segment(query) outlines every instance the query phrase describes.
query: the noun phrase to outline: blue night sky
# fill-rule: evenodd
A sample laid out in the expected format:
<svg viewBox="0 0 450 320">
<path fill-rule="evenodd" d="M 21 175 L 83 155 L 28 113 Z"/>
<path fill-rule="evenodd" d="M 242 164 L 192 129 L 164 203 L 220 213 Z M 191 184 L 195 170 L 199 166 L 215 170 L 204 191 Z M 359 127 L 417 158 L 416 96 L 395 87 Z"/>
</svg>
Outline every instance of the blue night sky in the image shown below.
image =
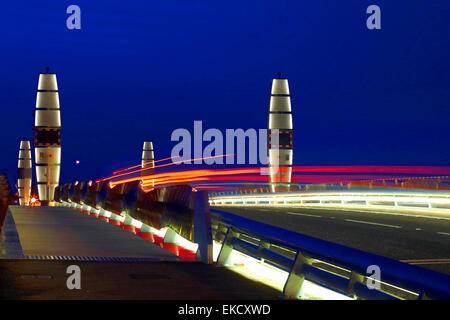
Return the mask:
<svg viewBox="0 0 450 320">
<path fill-rule="evenodd" d="M 140 162 L 142 141 L 154 141 L 156 158 L 166 158 L 176 143 L 170 141 L 171 132 L 178 127 L 193 130 L 193 120 L 203 120 L 203 128 L 266 128 L 271 80 L 280 72 L 289 79 L 294 119 L 294 164 L 302 165 L 450 165 L 449 131 L 450 107 L 450 0 L 369 0 L 327 0 L 289 1 L 277 0 L 213 1 L 209 0 L 109 1 L 0 1 L 0 15 L 2 76 L 0 80 L 1 132 L 0 172 L 7 172 L 11 183 L 15 183 L 19 140 L 32 139 L 33 113 L 38 76 L 48 66 L 57 74 L 60 91 L 62 126 L 62 152 L 61 183 L 105 176 L 114 169 Z M 366 25 L 366 9 L 371 3 L 381 6 L 382 30 L 367 30 Z M 81 7 L 81 30 L 68 30 L 66 9 L 71 3 Z"/>
</svg>

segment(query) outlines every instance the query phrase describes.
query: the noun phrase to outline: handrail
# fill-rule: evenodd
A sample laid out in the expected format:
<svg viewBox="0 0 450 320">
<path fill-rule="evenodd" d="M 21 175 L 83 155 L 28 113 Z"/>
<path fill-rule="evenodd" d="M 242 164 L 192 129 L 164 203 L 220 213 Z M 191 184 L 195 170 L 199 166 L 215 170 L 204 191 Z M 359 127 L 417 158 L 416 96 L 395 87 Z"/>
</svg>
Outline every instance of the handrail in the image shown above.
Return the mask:
<svg viewBox="0 0 450 320">
<path fill-rule="evenodd" d="M 450 214 L 450 193 L 436 192 L 437 193 L 423 192 L 400 192 L 368 190 L 354 191 L 335 191 L 293 192 L 279 193 L 227 194 L 210 196 L 210 206 L 251 206 L 257 205 L 286 206 L 296 206 L 333 207 L 354 208 L 358 207 L 376 209 L 394 209 L 404 211 L 417 211 L 435 213 Z"/>
<path fill-rule="evenodd" d="M 208 209 L 208 197 L 205 191 L 193 192 L 195 202 L 188 204 L 193 206 L 194 219 L 186 219 L 171 225 L 193 231 L 188 238 L 198 244 L 201 260 L 207 263 L 212 262 L 212 251 L 211 236 L 223 244 L 217 260 L 217 265 L 224 265 L 231 261 L 233 249 L 255 258 L 262 259 L 269 264 L 289 273 L 284 289 L 284 297 L 296 297 L 303 287 L 303 280 L 308 280 L 351 297 L 366 298 L 416 298 L 450 299 L 450 276 L 355 249 L 290 231 L 212 208 Z M 118 208 L 130 210 L 127 215 L 130 221 L 134 221 L 136 188 L 126 188 L 125 195 L 113 198 Z M 92 188 L 92 196 L 95 196 L 95 206 L 107 210 L 105 206 L 109 193 L 115 191 L 104 184 Z M 377 265 L 381 270 L 380 288 L 374 289 L 366 287 L 367 267 Z M 169 192 L 163 192 L 169 202 L 180 197 L 186 202 L 185 188 L 178 187 Z M 140 201 L 140 207 L 156 201 L 150 194 L 145 194 L 147 201 Z M 135 219 L 146 218 L 139 223 L 153 223 L 148 216 L 140 215 Z M 167 225 L 167 213 L 160 222 L 160 226 Z M 77 206 L 81 208 L 85 204 L 80 202 Z M 277 196 L 272 193 L 263 196 Z M 64 195 L 59 201 L 64 201 Z M 211 212 L 211 218 L 207 212 Z"/>
<path fill-rule="evenodd" d="M 239 233 L 243 233 L 269 243 L 286 247 L 298 252 L 303 253 L 312 258 L 332 264 L 343 268 L 348 269 L 361 275 L 365 274 L 368 266 L 373 265 L 377 265 L 381 271 L 381 281 L 419 294 L 419 298 L 424 296 L 435 299 L 450 299 L 450 276 L 430 270 L 422 268 L 388 258 L 341 245 L 290 231 L 249 219 L 230 213 L 211 208 L 211 214 L 223 224 Z"/>
</svg>

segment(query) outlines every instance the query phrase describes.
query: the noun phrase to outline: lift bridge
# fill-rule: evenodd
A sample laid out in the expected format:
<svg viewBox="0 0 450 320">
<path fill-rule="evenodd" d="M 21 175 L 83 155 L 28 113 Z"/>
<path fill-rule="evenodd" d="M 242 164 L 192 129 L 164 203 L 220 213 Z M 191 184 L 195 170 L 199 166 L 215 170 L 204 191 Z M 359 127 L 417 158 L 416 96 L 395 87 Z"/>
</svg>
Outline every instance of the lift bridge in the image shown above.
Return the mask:
<svg viewBox="0 0 450 320">
<path fill-rule="evenodd" d="M 92 280 L 83 287 L 94 286 L 96 278 L 108 275 L 122 296 L 168 299 L 202 298 L 207 299 L 405 299 L 450 299 L 450 275 L 309 235 L 235 213 L 227 209 L 264 208 L 267 215 L 274 215 L 279 209 L 306 207 L 320 207 L 335 213 L 344 210 L 377 210 L 392 214 L 412 214 L 419 216 L 436 215 L 442 223 L 447 223 L 450 210 L 450 194 L 443 192 L 372 190 L 324 191 L 246 194 L 242 192 L 212 193 L 185 185 L 170 186 L 143 193 L 137 181 L 127 182 L 111 188 L 107 181 L 94 183 L 86 181 L 66 184 L 58 187 L 55 192 L 55 206 L 43 207 L 9 206 L 2 230 L 0 266 L 19 276 L 38 281 L 65 281 L 64 267 L 75 264 L 80 266 L 84 276 Z M 118 297 L 84 292 L 75 297 L 87 298 Z M 25 285 L 11 276 L 8 281 L 11 286 Z M 45 263 L 47 270 L 37 269 L 36 261 Z M 26 262 L 32 264 L 22 268 L 17 264 Z M 21 287 L 23 293 L 31 289 Z M 115 269 L 110 265 L 121 265 Z"/>
</svg>

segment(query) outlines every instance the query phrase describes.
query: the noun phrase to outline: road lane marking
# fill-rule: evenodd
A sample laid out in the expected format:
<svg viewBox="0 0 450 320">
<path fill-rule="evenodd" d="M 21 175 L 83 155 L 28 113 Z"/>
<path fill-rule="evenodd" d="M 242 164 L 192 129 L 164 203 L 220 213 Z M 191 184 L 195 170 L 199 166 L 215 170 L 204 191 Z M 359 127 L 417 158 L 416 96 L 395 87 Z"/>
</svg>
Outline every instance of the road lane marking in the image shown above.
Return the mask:
<svg viewBox="0 0 450 320">
<path fill-rule="evenodd" d="M 364 221 L 348 219 L 345 219 L 345 221 L 347 221 L 351 222 L 367 224 L 374 225 L 382 226 L 394 228 L 401 228 L 401 226 L 390 225 L 377 223 Z"/>
<path fill-rule="evenodd" d="M 450 259 L 417 259 L 413 260 L 399 260 L 402 262 L 411 264 L 415 265 L 442 264 L 450 264 Z"/>
<path fill-rule="evenodd" d="M 437 234 L 446 235 L 450 236 L 450 233 L 442 232 L 437 232 Z"/>
<path fill-rule="evenodd" d="M 304 216 L 315 217 L 321 218 L 323 216 L 317 215 L 308 214 L 293 212 L 286 212 L 287 214 L 298 215 Z"/>
<path fill-rule="evenodd" d="M 303 206 L 298 208 L 304 208 L 318 210 L 323 210 L 342 211 L 368 213 L 374 213 L 384 215 L 391 215 L 407 217 L 416 217 L 432 219 L 443 220 L 450 220 L 450 217 L 448 217 L 420 215 L 408 213 L 400 213 L 384 212 L 366 209 L 367 210 L 362 210 L 347 208 L 336 208 L 316 207 Z"/>
</svg>

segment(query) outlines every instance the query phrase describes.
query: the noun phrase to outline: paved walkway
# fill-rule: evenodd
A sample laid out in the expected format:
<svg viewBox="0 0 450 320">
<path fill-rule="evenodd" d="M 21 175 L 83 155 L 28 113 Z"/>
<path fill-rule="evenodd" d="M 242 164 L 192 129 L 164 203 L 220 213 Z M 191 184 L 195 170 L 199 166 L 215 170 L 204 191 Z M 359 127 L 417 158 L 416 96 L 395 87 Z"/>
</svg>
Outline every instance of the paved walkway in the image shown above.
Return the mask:
<svg viewBox="0 0 450 320">
<path fill-rule="evenodd" d="M 30 207 L 10 206 L 8 211 L 2 236 L 6 248 L 2 251 L 0 257 L 5 258 L 19 258 L 23 256 L 95 257 L 145 258 L 145 260 L 166 261 L 178 261 L 178 257 L 170 251 L 164 249 L 117 226 L 111 225 L 93 217 L 86 215 L 69 208 L 55 207 Z"/>
<path fill-rule="evenodd" d="M 281 292 L 259 283 L 245 278 L 226 268 L 221 268 L 197 262 L 126 262 L 52 261 L 17 259 L 12 260 L 0 259 L 0 299 L 61 299 L 65 300 L 70 299 L 96 300 L 101 299 L 125 299 L 178 300 L 183 301 L 183 305 L 188 300 L 240 300 L 244 299 L 257 300 L 268 300 L 280 299 Z M 81 273 L 81 290 L 68 290 L 66 283 L 69 276 L 66 272 L 68 266 L 74 264 L 80 267 Z"/>
<path fill-rule="evenodd" d="M 9 212 L 7 212 L 2 231 L 0 235 L 0 258 L 24 258 L 23 251 L 20 242 L 19 236 L 17 232 L 13 217 Z"/>
<path fill-rule="evenodd" d="M 224 299 L 228 300 L 245 299 L 255 300 L 280 298 L 280 292 L 267 286 L 243 277 L 227 268 L 221 268 L 197 262 L 180 262 L 176 255 L 152 243 L 118 227 L 68 208 L 55 207 L 31 208 L 12 206 L 8 212 L 0 244 L 0 299 L 160 299 L 169 300 Z M 66 283 L 68 278 L 67 269 L 71 265 L 78 265 L 81 271 L 81 290 L 68 290 Z M 23 259 L 35 256 L 60 256 L 55 260 Z"/>
</svg>

